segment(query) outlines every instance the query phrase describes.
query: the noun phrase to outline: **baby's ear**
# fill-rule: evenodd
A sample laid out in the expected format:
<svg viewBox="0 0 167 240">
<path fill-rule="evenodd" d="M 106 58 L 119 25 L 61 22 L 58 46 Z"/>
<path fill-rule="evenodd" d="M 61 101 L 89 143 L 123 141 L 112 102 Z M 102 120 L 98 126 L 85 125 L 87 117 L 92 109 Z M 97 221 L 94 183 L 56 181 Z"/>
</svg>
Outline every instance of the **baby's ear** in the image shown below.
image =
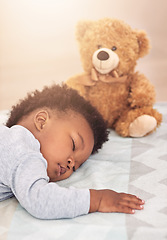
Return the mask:
<svg viewBox="0 0 167 240">
<path fill-rule="evenodd" d="M 35 126 L 38 131 L 42 131 L 46 124 L 49 118 L 49 114 L 47 110 L 41 110 L 37 112 L 34 118 L 34 122 Z"/>
</svg>

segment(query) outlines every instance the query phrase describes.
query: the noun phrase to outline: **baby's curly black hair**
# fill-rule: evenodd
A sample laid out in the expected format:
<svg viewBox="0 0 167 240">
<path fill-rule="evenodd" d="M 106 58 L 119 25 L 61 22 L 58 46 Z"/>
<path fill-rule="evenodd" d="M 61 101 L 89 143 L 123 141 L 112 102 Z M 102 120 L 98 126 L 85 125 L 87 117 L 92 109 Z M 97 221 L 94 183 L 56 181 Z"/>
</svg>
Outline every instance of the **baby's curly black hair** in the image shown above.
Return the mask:
<svg viewBox="0 0 167 240">
<path fill-rule="evenodd" d="M 61 112 L 65 112 L 71 110 L 80 114 L 86 119 L 90 126 L 93 132 L 94 138 L 94 146 L 92 154 L 98 151 L 102 146 L 104 142 L 108 140 L 108 136 L 107 123 L 103 119 L 99 112 L 87 101 L 83 97 L 78 94 L 76 90 L 69 88 L 66 84 L 58 85 L 55 84 L 49 87 L 46 86 L 42 91 L 36 90 L 33 92 L 28 94 L 26 98 L 22 100 L 15 106 L 13 106 L 6 124 L 7 128 L 17 124 L 21 118 L 26 116 L 33 111 L 39 108 L 47 107 L 52 110 L 57 110 Z"/>
</svg>

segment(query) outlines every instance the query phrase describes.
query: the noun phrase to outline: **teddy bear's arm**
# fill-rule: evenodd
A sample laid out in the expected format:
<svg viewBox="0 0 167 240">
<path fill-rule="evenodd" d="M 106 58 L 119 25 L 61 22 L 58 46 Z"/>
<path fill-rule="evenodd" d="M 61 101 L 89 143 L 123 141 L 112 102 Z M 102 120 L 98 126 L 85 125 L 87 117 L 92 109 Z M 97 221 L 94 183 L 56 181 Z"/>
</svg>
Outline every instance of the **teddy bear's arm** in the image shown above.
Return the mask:
<svg viewBox="0 0 167 240">
<path fill-rule="evenodd" d="M 155 91 L 154 87 L 146 77 L 142 74 L 135 73 L 132 79 L 130 87 L 130 93 L 129 98 L 128 100 L 132 108 L 133 107 L 140 107 L 153 105 L 155 101 Z"/>
</svg>

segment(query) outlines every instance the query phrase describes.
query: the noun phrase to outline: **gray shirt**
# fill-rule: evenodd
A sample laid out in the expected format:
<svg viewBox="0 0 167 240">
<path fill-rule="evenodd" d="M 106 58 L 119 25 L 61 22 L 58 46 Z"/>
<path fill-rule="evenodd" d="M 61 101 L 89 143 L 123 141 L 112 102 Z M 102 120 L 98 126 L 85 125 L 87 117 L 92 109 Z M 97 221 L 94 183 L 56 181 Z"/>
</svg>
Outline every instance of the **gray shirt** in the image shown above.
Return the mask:
<svg viewBox="0 0 167 240">
<path fill-rule="evenodd" d="M 32 215 L 41 219 L 48 219 L 71 218 L 88 213 L 90 205 L 90 196 L 89 189 L 77 189 L 72 187 L 68 188 L 59 187 L 58 184 L 49 182 L 49 178 L 47 175 L 47 162 L 40 152 L 40 145 L 37 139 L 32 134 L 32 133 L 22 126 L 16 125 L 8 129 L 6 126 L 0 126 L 0 202 L 11 197 L 15 196 L 23 207 Z"/>
</svg>

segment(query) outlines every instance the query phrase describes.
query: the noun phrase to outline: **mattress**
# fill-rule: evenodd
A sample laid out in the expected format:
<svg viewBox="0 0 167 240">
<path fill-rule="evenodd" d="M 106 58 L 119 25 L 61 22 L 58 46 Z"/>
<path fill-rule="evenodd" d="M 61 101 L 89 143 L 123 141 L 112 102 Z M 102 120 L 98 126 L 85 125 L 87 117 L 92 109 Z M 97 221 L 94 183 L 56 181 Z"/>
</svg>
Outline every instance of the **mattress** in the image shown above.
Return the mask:
<svg viewBox="0 0 167 240">
<path fill-rule="evenodd" d="M 154 106 L 163 114 L 163 121 L 160 127 L 153 133 L 142 138 L 124 138 L 117 135 L 114 131 L 110 130 L 109 140 L 97 154 L 93 155 L 68 179 L 58 182 L 58 184 L 64 187 L 73 186 L 77 188 L 83 188 L 102 189 L 106 188 L 121 192 L 125 192 L 134 194 L 145 200 L 144 210 L 138 211 L 132 215 L 117 213 L 93 213 L 72 219 L 50 220 L 40 220 L 33 217 L 22 208 L 15 198 L 9 199 L 0 203 L 0 240 L 50 240 L 54 239 L 97 240 L 127 240 L 151 240 L 156 239 L 160 240 L 167 239 L 167 103 L 158 103 Z M 0 111 L 0 124 L 3 124 L 7 118 L 8 111 Z"/>
</svg>

